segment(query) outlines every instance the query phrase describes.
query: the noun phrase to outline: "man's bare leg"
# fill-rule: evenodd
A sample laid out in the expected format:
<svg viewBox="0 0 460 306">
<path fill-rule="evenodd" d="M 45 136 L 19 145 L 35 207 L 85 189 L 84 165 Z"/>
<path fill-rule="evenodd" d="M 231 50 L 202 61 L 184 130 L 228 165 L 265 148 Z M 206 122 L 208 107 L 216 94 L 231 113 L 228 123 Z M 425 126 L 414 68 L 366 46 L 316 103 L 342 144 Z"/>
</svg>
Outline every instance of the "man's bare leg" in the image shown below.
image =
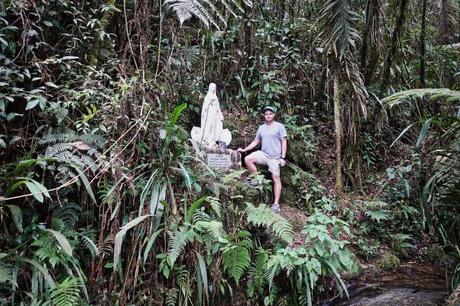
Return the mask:
<svg viewBox="0 0 460 306">
<path fill-rule="evenodd" d="M 258 170 L 257 169 L 255 165 L 256 161 L 255 159 L 250 157 L 251 156 L 246 156 L 245 159 L 245 163 L 248 170 L 250 174 L 254 173 Z"/>
<path fill-rule="evenodd" d="M 275 205 L 277 203 L 279 204 L 280 197 L 281 195 L 282 185 L 280 176 L 278 176 L 272 175 L 272 177 L 274 185 L 274 201 Z"/>
</svg>

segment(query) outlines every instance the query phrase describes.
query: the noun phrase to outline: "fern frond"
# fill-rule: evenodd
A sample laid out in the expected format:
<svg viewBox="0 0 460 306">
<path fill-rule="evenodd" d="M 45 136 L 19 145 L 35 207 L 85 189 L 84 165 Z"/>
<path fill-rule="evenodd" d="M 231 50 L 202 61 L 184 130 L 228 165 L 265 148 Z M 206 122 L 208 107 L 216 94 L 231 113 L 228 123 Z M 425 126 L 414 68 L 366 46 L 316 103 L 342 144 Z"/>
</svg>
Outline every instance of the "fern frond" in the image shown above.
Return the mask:
<svg viewBox="0 0 460 306">
<path fill-rule="evenodd" d="M 214 241 L 224 242 L 226 241 L 225 236 L 226 234 L 222 223 L 218 221 L 214 220 L 212 221 L 199 221 L 195 224 L 200 230 L 204 231 L 210 235 Z"/>
<path fill-rule="evenodd" d="M 402 103 L 411 103 L 417 100 L 424 99 L 429 99 L 433 100 L 438 99 L 444 99 L 448 102 L 460 102 L 460 91 L 456 91 L 445 88 L 423 88 L 419 89 L 414 89 L 402 91 L 396 93 L 390 96 L 383 99 L 382 101 L 385 106 L 391 108 Z"/>
<path fill-rule="evenodd" d="M 50 297 L 53 305 L 62 306 L 77 305 L 80 300 L 81 300 L 80 295 L 80 289 L 81 285 L 80 284 L 79 279 L 71 277 L 67 277 L 64 281 L 58 284 L 51 292 Z"/>
<path fill-rule="evenodd" d="M 169 8 L 175 12 L 181 25 L 193 16 L 197 17 L 206 27 L 209 27 L 211 24 L 219 30 L 218 20 L 226 27 L 227 23 L 226 19 L 220 9 L 216 5 L 220 2 L 225 9 L 225 10 L 235 17 L 237 17 L 237 15 L 232 8 L 232 6 L 236 7 L 240 12 L 244 13 L 244 10 L 237 0 L 232 0 L 228 1 L 224 0 L 217 1 L 213 0 L 166 0 L 163 4 L 168 4 Z M 252 6 L 251 1 L 243 1 L 246 6 Z"/>
<path fill-rule="evenodd" d="M 166 306 L 176 306 L 178 301 L 178 290 L 175 288 L 168 290 L 166 296 Z"/>
<path fill-rule="evenodd" d="M 181 25 L 193 16 L 196 16 L 200 21 L 204 23 L 205 26 L 209 28 L 210 24 L 214 25 L 215 27 L 219 29 L 219 27 L 209 11 L 209 10 L 205 9 L 201 3 L 197 0 L 166 0 L 163 4 L 168 4 L 171 9 L 176 13 Z"/>
<path fill-rule="evenodd" d="M 187 283 L 189 278 L 189 274 L 188 270 L 184 267 L 182 266 L 176 269 L 176 271 L 175 276 L 176 274 L 176 283 L 178 287 L 182 287 L 186 286 Z"/>
<path fill-rule="evenodd" d="M 50 158 L 52 158 L 58 155 L 63 152 L 72 151 L 73 151 L 74 147 L 69 143 L 57 143 L 47 148 L 45 153 L 45 157 Z"/>
<path fill-rule="evenodd" d="M 14 279 L 13 274 L 14 268 L 2 262 L 0 262 L 0 284 L 7 283 L 13 284 L 14 286 L 18 286 L 17 285 Z"/>
<path fill-rule="evenodd" d="M 37 240 L 36 240 L 30 245 L 39 247 L 35 252 L 35 256 L 39 258 L 41 262 L 48 261 L 51 267 L 55 268 L 57 264 L 63 260 L 61 252 L 58 247 L 56 241 L 51 234 L 47 233 L 42 233 Z"/>
<path fill-rule="evenodd" d="M 174 232 L 173 236 L 170 240 L 169 245 L 168 256 L 170 257 L 172 265 L 174 264 L 177 259 L 182 253 L 184 250 L 187 244 L 193 240 L 194 236 L 194 232 L 190 229 L 185 226 L 181 226 L 176 232 Z"/>
<path fill-rule="evenodd" d="M 99 256 L 99 251 L 96 245 L 92 239 L 82 234 L 79 234 L 79 237 L 80 235 L 82 245 L 88 250 L 89 250 L 92 256 L 95 257 Z"/>
<path fill-rule="evenodd" d="M 263 226 L 270 230 L 278 237 L 288 243 L 292 243 L 294 234 L 292 225 L 285 219 L 281 216 L 272 212 L 271 209 L 264 204 L 260 204 L 257 208 L 250 203 L 246 203 L 248 208 L 247 213 L 247 221 L 257 226 Z"/>
<path fill-rule="evenodd" d="M 199 222 L 208 222 L 212 220 L 212 218 L 206 213 L 203 210 L 199 209 L 201 210 L 196 210 L 194 214 L 193 215 L 193 224 L 195 224 L 195 225 Z"/>
<path fill-rule="evenodd" d="M 39 142 L 39 144 L 48 144 L 63 143 L 70 142 L 76 140 L 77 136 L 72 130 L 66 129 L 68 130 L 66 130 L 62 132 L 51 132 L 51 130 L 48 131 L 42 138 Z"/>
<path fill-rule="evenodd" d="M 93 134 L 85 134 L 83 135 L 77 137 L 77 139 L 82 141 L 93 147 L 100 148 L 101 148 L 105 145 L 106 141 L 107 140 L 103 137 L 99 135 Z"/>
<path fill-rule="evenodd" d="M 80 214 L 82 210 L 81 206 L 74 204 L 69 204 L 62 207 L 59 207 L 54 210 L 53 214 L 53 218 L 59 219 L 63 221 L 64 227 L 68 229 L 72 229 L 78 220 Z"/>
<path fill-rule="evenodd" d="M 192 294 L 192 290 L 190 282 L 190 276 L 189 272 L 184 265 L 180 267 L 176 269 L 175 269 L 174 273 L 176 276 L 176 284 L 179 289 L 179 293 L 181 294 L 179 297 L 178 305 L 184 305 L 189 304 L 187 303 L 192 301 L 190 301 Z"/>
<path fill-rule="evenodd" d="M 253 297 L 257 291 L 259 295 L 263 293 L 263 288 L 265 281 L 265 272 L 267 267 L 268 255 L 267 251 L 262 248 L 256 249 L 256 260 L 254 264 L 249 268 L 248 277 L 247 289 L 247 293 L 249 297 Z"/>
<path fill-rule="evenodd" d="M 221 215 L 221 211 L 222 207 L 220 202 L 218 198 L 212 197 L 208 197 L 206 200 L 210 205 L 212 209 L 217 215 L 220 219 Z"/>
<path fill-rule="evenodd" d="M 114 251 L 114 248 L 112 247 L 113 241 L 112 241 L 108 239 L 104 241 L 100 244 L 98 246 L 98 250 L 99 254 L 101 254 L 107 257 L 112 255 Z"/>
<path fill-rule="evenodd" d="M 236 18 L 238 17 L 234 11 L 232 9 L 229 3 L 225 0 L 221 0 L 221 2 L 225 7 L 226 10 Z M 242 7 L 236 2 L 235 1 L 233 2 L 238 9 L 241 13 L 244 13 L 244 11 Z"/>
<path fill-rule="evenodd" d="M 238 246 L 240 245 L 235 245 L 224 251 L 223 256 L 223 265 L 224 269 L 235 281 L 238 284 L 246 269 L 250 266 L 251 260 L 250 256 L 249 251 L 246 247 Z"/>
</svg>

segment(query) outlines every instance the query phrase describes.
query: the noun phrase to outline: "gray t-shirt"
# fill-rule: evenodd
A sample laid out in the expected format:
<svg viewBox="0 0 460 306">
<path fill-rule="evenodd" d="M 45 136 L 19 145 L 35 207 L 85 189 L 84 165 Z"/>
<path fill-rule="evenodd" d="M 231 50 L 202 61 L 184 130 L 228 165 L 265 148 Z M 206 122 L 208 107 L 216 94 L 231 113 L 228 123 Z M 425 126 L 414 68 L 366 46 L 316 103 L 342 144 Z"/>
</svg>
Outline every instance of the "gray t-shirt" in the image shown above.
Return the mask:
<svg viewBox="0 0 460 306">
<path fill-rule="evenodd" d="M 257 140 L 261 141 L 262 144 L 261 151 L 265 153 L 268 157 L 273 159 L 277 159 L 281 158 L 281 141 L 283 137 L 287 137 L 286 129 L 285 129 L 284 125 L 278 122 L 274 121 L 270 126 L 265 123 L 258 128 L 256 136 Z"/>
</svg>

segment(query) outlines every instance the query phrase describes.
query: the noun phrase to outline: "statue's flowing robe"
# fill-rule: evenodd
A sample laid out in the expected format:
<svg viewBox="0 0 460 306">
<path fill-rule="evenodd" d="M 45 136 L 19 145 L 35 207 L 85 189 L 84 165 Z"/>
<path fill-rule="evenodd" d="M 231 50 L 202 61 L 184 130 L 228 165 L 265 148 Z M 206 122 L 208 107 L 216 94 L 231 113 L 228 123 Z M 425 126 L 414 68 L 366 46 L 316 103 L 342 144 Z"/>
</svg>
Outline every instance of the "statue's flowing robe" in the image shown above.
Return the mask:
<svg viewBox="0 0 460 306">
<path fill-rule="evenodd" d="M 201 115 L 201 127 L 202 135 L 200 143 L 207 146 L 213 146 L 222 134 L 223 128 L 223 116 L 221 111 L 220 106 L 216 93 L 216 88 L 214 83 L 210 83 L 209 90 L 204 100 Z"/>
</svg>

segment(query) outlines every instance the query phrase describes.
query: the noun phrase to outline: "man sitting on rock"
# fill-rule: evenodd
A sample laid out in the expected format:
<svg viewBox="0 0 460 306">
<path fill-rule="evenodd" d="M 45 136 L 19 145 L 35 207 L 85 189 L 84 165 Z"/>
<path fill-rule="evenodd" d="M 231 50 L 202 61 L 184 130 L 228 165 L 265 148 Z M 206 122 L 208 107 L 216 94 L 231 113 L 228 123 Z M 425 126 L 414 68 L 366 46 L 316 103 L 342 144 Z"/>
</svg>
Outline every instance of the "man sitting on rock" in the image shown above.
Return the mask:
<svg viewBox="0 0 460 306">
<path fill-rule="evenodd" d="M 263 112 L 265 123 L 258 128 L 255 139 L 244 149 L 240 148 L 236 151 L 242 152 L 246 152 L 251 150 L 261 144 L 261 150 L 252 153 L 245 157 L 245 163 L 250 174 L 255 173 L 257 170 L 256 165 L 267 165 L 272 175 L 274 186 L 274 202 L 271 208 L 274 213 L 281 211 L 279 202 L 281 194 L 282 187 L 280 175 L 280 166 L 283 167 L 286 163 L 285 159 L 287 150 L 287 134 L 284 125 L 274 120 L 276 112 L 275 107 L 268 106 L 263 109 Z"/>
</svg>

